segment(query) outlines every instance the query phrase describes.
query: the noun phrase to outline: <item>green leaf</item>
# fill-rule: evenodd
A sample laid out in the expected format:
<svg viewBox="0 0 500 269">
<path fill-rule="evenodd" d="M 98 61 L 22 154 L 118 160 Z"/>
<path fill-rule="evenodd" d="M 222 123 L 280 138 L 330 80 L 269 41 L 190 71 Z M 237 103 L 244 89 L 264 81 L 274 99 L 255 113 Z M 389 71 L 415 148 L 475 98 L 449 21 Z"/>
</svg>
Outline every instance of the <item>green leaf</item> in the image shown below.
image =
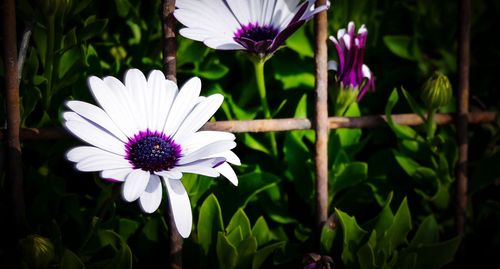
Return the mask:
<svg viewBox="0 0 500 269">
<path fill-rule="evenodd" d="M 454 238 L 447 241 L 433 244 L 428 244 L 420 246 L 416 251 L 418 257 L 415 268 L 418 269 L 437 269 L 442 267 L 452 261 L 459 246 L 462 238 L 458 236 Z"/>
<path fill-rule="evenodd" d="M 144 225 L 143 229 L 142 227 L 142 232 L 147 239 L 154 242 L 158 242 L 159 240 L 159 232 L 160 227 L 158 219 L 154 218 L 149 218 Z"/>
<path fill-rule="evenodd" d="M 307 202 L 311 202 L 313 198 L 314 188 L 312 169 L 310 169 L 312 162 L 311 152 L 304 142 L 305 133 L 294 131 L 285 134 L 284 151 L 287 168 L 287 176 L 294 185 L 301 197 L 303 199 Z"/>
<path fill-rule="evenodd" d="M 227 234 L 227 238 L 232 245 L 236 247 L 242 242 L 244 238 L 243 239 L 242 231 L 241 227 L 235 227 L 235 228 L 231 230 L 232 231 L 225 233 Z"/>
<path fill-rule="evenodd" d="M 125 218 L 121 218 L 119 219 L 118 230 L 119 234 L 121 235 L 124 240 L 128 240 L 128 238 L 138 230 L 140 224 L 136 221 L 129 219 Z"/>
<path fill-rule="evenodd" d="M 62 55 L 59 61 L 58 74 L 58 76 L 60 79 L 64 77 L 69 70 L 73 67 L 81 60 L 82 56 L 82 52 L 80 47 L 74 47 L 69 50 L 65 52 Z"/>
<path fill-rule="evenodd" d="M 377 235 L 376 231 L 372 231 L 372 232 L 369 239 L 356 253 L 358 258 L 359 264 L 361 269 L 365 269 L 378 268 L 376 263 L 374 249 L 376 246 L 376 241 Z"/>
<path fill-rule="evenodd" d="M 247 204 L 263 191 L 276 185 L 276 183 L 281 179 L 272 174 L 260 171 L 260 169 L 256 169 L 256 171 L 238 176 L 239 182 L 238 188 L 230 184 L 225 184 L 217 188 L 218 193 L 221 193 L 218 196 L 220 203 L 224 205 L 224 212 L 228 214 L 232 214 L 238 210 L 238 208 L 245 208 Z"/>
<path fill-rule="evenodd" d="M 203 64 L 200 68 L 198 74 L 200 77 L 212 80 L 216 80 L 221 78 L 225 76 L 229 71 L 229 68 L 220 62 L 218 58 L 212 57 L 209 61 Z"/>
<path fill-rule="evenodd" d="M 240 141 L 250 148 L 254 150 L 260 151 L 268 155 L 272 155 L 272 154 L 268 146 L 266 146 L 259 141 L 255 139 L 252 135 L 248 133 L 245 133 L 240 136 Z"/>
<path fill-rule="evenodd" d="M 132 6 L 129 0 L 115 0 L 115 3 L 118 14 L 121 17 L 126 17 L 128 14 Z"/>
<path fill-rule="evenodd" d="M 335 174 L 333 178 L 330 178 L 331 186 L 331 192 L 334 194 L 342 190 L 359 183 L 367 178 L 368 174 L 368 165 L 363 162 L 353 162 L 348 164 L 337 174 Z M 332 175 L 332 173 L 329 174 Z"/>
<path fill-rule="evenodd" d="M 392 150 L 394 157 L 398 163 L 408 175 L 413 176 L 417 170 L 421 165 L 409 157 L 396 150 Z"/>
<path fill-rule="evenodd" d="M 239 268 L 249 268 L 252 263 L 253 258 L 257 250 L 257 241 L 255 237 L 252 236 L 246 239 L 245 239 L 241 242 L 240 243 L 237 248 L 238 257 L 237 266 Z"/>
<path fill-rule="evenodd" d="M 330 252 L 332 248 L 333 242 L 336 234 L 334 229 L 330 228 L 328 225 L 324 225 L 321 232 L 320 239 L 321 250 L 325 253 L 330 253 Z"/>
<path fill-rule="evenodd" d="M 224 234 L 223 232 L 218 232 L 216 250 L 219 263 L 219 267 L 222 269 L 228 269 L 235 268 L 237 263 L 238 257 L 238 253 L 235 247 L 230 243 L 228 239 Z"/>
<path fill-rule="evenodd" d="M 231 219 L 227 227 L 226 226 L 226 230 L 228 234 L 232 232 L 236 227 L 240 227 L 242 233 L 243 239 L 246 239 L 251 236 L 252 232 L 251 225 L 249 220 L 243 209 L 239 208 L 236 212 Z"/>
<path fill-rule="evenodd" d="M 291 49 L 296 52 L 301 56 L 310 58 L 314 57 L 314 51 L 310 40 L 311 40 L 306 34 L 306 27 L 300 27 L 296 32 L 285 41 L 285 44 Z"/>
<path fill-rule="evenodd" d="M 252 269 L 256 269 L 261 268 L 262 265 L 270 254 L 271 254 L 277 249 L 284 246 L 285 245 L 285 241 L 279 241 L 281 242 L 274 243 L 258 250 L 254 256 L 252 263 Z"/>
<path fill-rule="evenodd" d="M 394 216 L 393 222 L 387 231 L 385 236 L 380 240 L 380 248 L 386 250 L 386 253 L 391 253 L 400 245 L 407 242 L 407 234 L 412 230 L 411 217 L 406 198 L 404 198 L 398 210 Z"/>
<path fill-rule="evenodd" d="M 78 42 L 76 34 L 76 28 L 72 28 L 71 30 L 64 35 L 62 39 L 63 39 L 62 42 L 64 45 L 64 49 L 69 49 L 76 45 L 77 45 Z"/>
<path fill-rule="evenodd" d="M 205 254 L 208 254 L 210 247 L 217 239 L 216 237 L 218 233 L 224 231 L 224 228 L 221 210 L 220 206 L 216 197 L 214 194 L 210 194 L 205 200 L 201 206 L 199 212 L 199 216 L 197 226 L 197 233 L 199 242 Z"/>
<path fill-rule="evenodd" d="M 112 247 L 115 252 L 113 257 L 109 259 L 105 260 L 92 264 L 92 266 L 88 266 L 88 268 L 97 268 L 110 267 L 122 269 L 132 269 L 132 253 L 129 247 L 120 235 L 110 230 L 103 230 L 98 232 L 98 236 L 103 246 L 108 245 Z"/>
<path fill-rule="evenodd" d="M 437 223 L 433 215 L 430 215 L 424 219 L 420 225 L 419 228 L 410 243 L 410 247 L 418 247 L 421 245 L 425 244 L 436 243 L 438 242 L 439 232 L 439 228 Z"/>
<path fill-rule="evenodd" d="M 252 229 L 252 233 L 255 237 L 258 243 L 259 247 L 264 245 L 268 243 L 271 239 L 271 232 L 268 226 L 266 221 L 263 216 L 260 216 L 255 223 Z"/>
<path fill-rule="evenodd" d="M 38 23 L 36 23 L 33 30 L 33 38 L 36 49 L 36 51 L 39 55 L 40 57 L 39 58 L 43 66 L 45 67 L 45 63 L 47 50 L 47 32 L 46 28 L 42 25 Z"/>
<path fill-rule="evenodd" d="M 343 248 L 341 256 L 344 263 L 348 266 L 356 262 L 356 258 L 355 253 L 359 248 L 362 241 L 367 232 L 360 227 L 357 223 L 354 216 L 352 217 L 343 212 L 338 209 L 335 209 L 340 222 L 342 228 L 343 238 Z"/>
<path fill-rule="evenodd" d="M 412 96 L 402 87 L 401 86 L 401 90 L 403 94 L 403 95 L 407 101 L 411 108 L 413 112 L 417 114 L 421 119 L 425 121 L 425 117 L 424 115 L 426 111 L 422 106 L 418 104 Z"/>
<path fill-rule="evenodd" d="M 393 192 L 390 192 L 388 196 L 385 201 L 385 205 L 384 206 L 378 215 L 373 219 L 367 222 L 364 226 L 366 228 L 375 230 L 378 236 L 381 237 L 383 236 L 392 224 L 394 219 L 394 216 L 390 206 L 393 196 Z"/>
<path fill-rule="evenodd" d="M 83 30 L 82 28 L 78 35 L 81 40 L 87 40 L 93 37 L 102 33 L 106 27 L 108 23 L 108 19 L 96 19 L 96 15 L 92 15 L 85 20 Z"/>
<path fill-rule="evenodd" d="M 62 269 L 81 269 L 85 268 L 85 266 L 81 260 L 75 253 L 68 249 L 64 249 L 64 250 L 60 263 L 59 268 Z"/>
<path fill-rule="evenodd" d="M 407 139 L 421 141 L 425 140 L 417 134 L 413 129 L 408 126 L 399 125 L 394 122 L 392 118 L 392 110 L 398 101 L 399 98 L 396 87 L 392 92 L 386 105 L 385 110 L 385 115 L 389 126 L 393 131 L 396 135 L 398 137 L 402 139 Z"/>
<path fill-rule="evenodd" d="M 179 45 L 177 49 L 177 53 L 178 57 L 177 64 L 180 67 L 187 63 L 196 64 L 204 60 L 207 55 L 209 51 L 208 47 L 204 45 L 204 44 L 200 42 L 196 42 L 189 39 L 181 39 Z"/>
<path fill-rule="evenodd" d="M 414 61 L 418 59 L 418 50 L 414 44 L 414 42 L 411 37 L 407 36 L 395 36 L 387 35 L 383 37 L 384 43 L 388 48 L 391 52 L 400 57 L 405 59 Z"/>
<path fill-rule="evenodd" d="M 217 183 L 211 178 L 195 174 L 184 174 L 182 178 L 182 182 L 190 198 L 191 204 L 194 205 L 198 204 L 200 198 L 205 197 L 205 195 L 212 185 Z"/>
<path fill-rule="evenodd" d="M 282 83 L 283 83 L 283 89 L 286 90 L 297 88 L 313 90 L 315 81 L 314 74 L 310 71 L 314 68 L 310 61 L 303 61 L 298 64 L 297 62 L 297 58 L 292 57 L 288 57 L 284 54 L 279 53 L 274 55 L 273 60 L 271 62 L 274 72 L 274 78 Z"/>
<path fill-rule="evenodd" d="M 132 21 L 128 20 L 127 19 L 126 23 L 129 27 L 132 33 L 132 37 L 128 39 L 128 45 L 133 45 L 140 44 L 142 38 L 142 34 L 140 25 Z"/>
</svg>

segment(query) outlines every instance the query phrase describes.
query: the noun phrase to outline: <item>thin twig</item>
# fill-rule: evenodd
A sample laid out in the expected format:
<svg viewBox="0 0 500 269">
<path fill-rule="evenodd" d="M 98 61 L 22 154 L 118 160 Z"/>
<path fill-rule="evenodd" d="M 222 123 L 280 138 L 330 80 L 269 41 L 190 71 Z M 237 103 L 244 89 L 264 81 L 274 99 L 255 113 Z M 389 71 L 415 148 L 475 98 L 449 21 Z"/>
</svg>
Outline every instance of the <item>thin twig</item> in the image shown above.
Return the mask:
<svg viewBox="0 0 500 269">
<path fill-rule="evenodd" d="M 33 23 L 31 22 L 27 22 L 29 23 L 26 23 L 19 51 L 19 54 L 17 62 L 18 67 L 18 83 L 19 83 L 22 77 L 22 73 L 26 56 L 29 43 L 32 32 L 33 27 Z"/>
<path fill-rule="evenodd" d="M 316 223 L 319 232 L 326 221 L 328 217 L 328 153 L 327 149 L 328 139 L 328 103 L 327 98 L 328 94 L 327 53 L 327 12 L 324 11 L 317 14 L 314 19 L 315 33 L 315 113 L 314 117 L 315 139 L 315 153 L 314 157 L 315 161 L 316 187 Z M 318 0 L 314 3 L 318 6 L 326 4 L 326 0 Z"/>
<path fill-rule="evenodd" d="M 463 235 L 465 230 L 466 218 L 468 180 L 467 175 L 468 147 L 468 126 L 469 104 L 469 78 L 470 56 L 470 0 L 460 0 L 459 19 L 458 54 L 458 77 L 459 75 L 457 100 L 458 116 L 456 123 L 457 129 L 457 138 L 459 150 L 458 162 L 456 168 L 456 219 L 455 224 L 458 235 Z M 465 254 L 463 243 L 458 253 L 458 265 L 464 268 Z"/>
<path fill-rule="evenodd" d="M 175 9 L 175 0 L 162 0 L 162 14 L 163 36 L 163 57 L 164 73 L 167 79 L 176 82 L 176 49 L 175 20 L 173 13 Z M 174 220 L 173 213 L 169 205 L 166 216 L 169 227 L 169 260 L 171 269 L 182 269 L 182 248 L 183 240 L 177 230 Z"/>
<path fill-rule="evenodd" d="M 208 122 L 201 129 L 206 130 L 225 131 L 235 133 L 244 133 L 248 132 L 252 133 L 289 131 L 300 130 L 307 130 L 312 128 L 311 120 L 306 118 L 286 118 L 282 119 L 241 120 Z M 370 115 L 372 116 L 350 117 L 332 117 L 328 118 L 328 129 L 349 128 L 360 128 L 369 129 L 374 128 L 387 127 L 387 121 L 385 115 Z M 48 127 L 46 128 L 22 128 L 20 134 L 22 140 L 46 140 L 67 139 L 74 138 L 63 127 Z M 422 119 L 416 114 L 396 114 L 391 117 L 396 124 L 408 126 L 415 126 L 423 124 Z M 472 124 L 486 123 L 495 121 L 497 114 L 496 112 L 472 112 L 467 115 L 468 122 Z M 438 125 L 443 125 L 453 123 L 457 117 L 451 113 L 435 114 L 434 118 Z M 0 141 L 6 137 L 6 129 L 0 129 Z"/>
</svg>

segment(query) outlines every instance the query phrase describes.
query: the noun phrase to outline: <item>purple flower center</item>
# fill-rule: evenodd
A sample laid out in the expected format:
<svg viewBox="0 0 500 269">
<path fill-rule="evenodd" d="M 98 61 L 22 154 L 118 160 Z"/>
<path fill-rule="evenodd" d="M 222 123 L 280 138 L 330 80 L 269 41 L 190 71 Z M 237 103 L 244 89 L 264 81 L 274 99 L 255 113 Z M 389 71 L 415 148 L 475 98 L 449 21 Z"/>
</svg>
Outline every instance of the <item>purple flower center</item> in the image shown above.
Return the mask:
<svg viewBox="0 0 500 269">
<path fill-rule="evenodd" d="M 140 133 L 133 136 L 125 146 L 127 154 L 125 158 L 132 164 L 135 169 L 140 169 L 151 172 L 166 171 L 174 167 L 181 156 L 181 149 L 180 145 L 176 144 L 171 138 L 160 132 L 152 132 L 149 130 L 138 132 Z"/>
<path fill-rule="evenodd" d="M 272 26 L 268 25 L 261 26 L 257 23 L 253 24 L 254 23 L 249 23 L 248 25 L 244 26 L 236 31 L 235 36 L 234 35 L 235 40 L 248 39 L 257 42 L 266 40 L 270 40 L 274 39 L 277 35 L 279 31 Z"/>
</svg>

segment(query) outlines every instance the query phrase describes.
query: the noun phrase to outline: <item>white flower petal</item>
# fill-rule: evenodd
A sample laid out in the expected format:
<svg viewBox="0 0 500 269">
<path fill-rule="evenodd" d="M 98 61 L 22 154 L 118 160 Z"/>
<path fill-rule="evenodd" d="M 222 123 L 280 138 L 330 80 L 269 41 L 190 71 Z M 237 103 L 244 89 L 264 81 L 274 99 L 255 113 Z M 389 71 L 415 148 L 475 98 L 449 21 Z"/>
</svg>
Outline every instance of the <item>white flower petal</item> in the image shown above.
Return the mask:
<svg viewBox="0 0 500 269">
<path fill-rule="evenodd" d="M 150 115 L 152 118 L 152 122 L 150 126 L 150 130 L 154 131 L 158 131 L 162 132 L 169 112 L 172 104 L 178 91 L 177 86 L 174 82 L 166 79 L 162 72 L 158 70 L 153 70 L 148 78 L 148 86 L 152 91 L 151 103 L 149 104 L 150 110 L 151 108 Z"/>
<path fill-rule="evenodd" d="M 217 37 L 215 38 L 208 38 L 204 40 L 204 44 L 209 47 L 212 48 L 222 50 L 241 50 L 245 49 L 243 46 L 231 39 Z"/>
<path fill-rule="evenodd" d="M 108 169 L 120 169 L 125 168 L 132 169 L 131 165 L 128 161 L 117 155 L 111 156 L 97 155 L 88 157 L 76 163 L 75 168 L 81 171 L 87 172 L 96 171 L 100 171 Z"/>
<path fill-rule="evenodd" d="M 89 87 L 94 97 L 99 104 L 109 116 L 114 123 L 129 137 L 133 136 L 136 129 L 134 122 L 130 120 L 130 118 L 124 116 L 124 112 L 129 110 L 128 106 L 118 97 L 116 95 L 114 91 L 119 89 L 113 89 L 109 87 L 100 79 L 92 75 L 88 80 Z"/>
<path fill-rule="evenodd" d="M 232 36 L 240 24 L 229 9 L 227 7 L 224 1 L 203 0 L 199 1 L 187 0 L 179 0 L 175 2 L 177 8 L 174 12 L 174 15 L 179 22 L 190 28 L 204 28 L 212 32 L 221 36 Z"/>
<path fill-rule="evenodd" d="M 125 85 L 132 94 L 133 99 L 135 107 L 135 111 L 139 117 L 139 129 L 144 130 L 148 128 L 149 118 L 147 111 L 147 101 L 145 97 L 147 94 L 148 88 L 146 79 L 143 73 L 137 69 L 129 69 L 125 74 Z"/>
<path fill-rule="evenodd" d="M 89 157 L 90 157 L 98 155 L 102 155 L 106 157 L 110 155 L 115 155 L 115 154 L 102 150 L 102 149 L 90 146 L 81 146 L 73 148 L 66 153 L 66 157 L 69 161 L 76 162 L 80 161 Z M 120 157 L 123 158 L 123 156 Z"/>
<path fill-rule="evenodd" d="M 94 125 L 86 120 L 82 118 L 84 121 L 75 121 L 73 120 L 65 122 L 64 125 L 69 131 L 79 138 L 88 143 L 94 146 L 125 157 L 125 150 L 124 143 L 110 133 Z M 73 116 L 79 117 L 76 113 Z M 64 114 L 71 113 L 73 112 L 67 112 Z"/>
<path fill-rule="evenodd" d="M 222 103 L 224 97 L 220 94 L 215 94 L 210 96 L 203 101 L 194 108 L 189 114 L 183 122 L 175 134 L 173 138 L 175 142 L 182 144 L 184 140 L 200 129 L 213 115 L 218 109 Z"/>
<path fill-rule="evenodd" d="M 235 140 L 235 135 L 231 133 L 227 132 L 217 131 L 200 131 L 195 133 L 185 140 L 181 145 L 183 154 L 186 155 L 205 146 L 218 141 L 228 140 L 231 141 Z"/>
<path fill-rule="evenodd" d="M 234 186 L 238 186 L 238 179 L 234 171 L 230 165 L 226 162 L 224 162 L 224 163 L 214 168 L 217 171 L 229 180 Z"/>
<path fill-rule="evenodd" d="M 258 22 L 253 13 L 255 13 L 255 4 L 256 2 L 260 3 L 260 1 L 234 1 L 228 0 L 226 2 L 232 12 L 236 16 L 241 25 L 246 25 L 250 23 L 254 23 Z"/>
<path fill-rule="evenodd" d="M 337 40 L 341 40 L 344 35 L 346 34 L 346 29 L 344 28 L 342 28 L 338 30 L 337 35 Z"/>
<path fill-rule="evenodd" d="M 331 70 L 338 71 L 338 63 L 336 61 L 332 60 L 330 61 L 328 61 L 328 70 Z"/>
<path fill-rule="evenodd" d="M 147 213 L 151 213 L 157 210 L 161 202 L 162 198 L 162 188 L 160 178 L 156 175 L 151 175 L 149 179 L 148 185 L 147 185 L 145 190 L 142 194 L 139 199 L 140 205 L 143 211 Z"/>
<path fill-rule="evenodd" d="M 179 165 L 187 164 L 198 160 L 206 158 L 212 155 L 232 149 L 236 146 L 236 143 L 232 141 L 217 141 L 190 153 L 180 158 L 178 162 Z"/>
<path fill-rule="evenodd" d="M 224 158 L 227 162 L 236 165 L 241 165 L 241 162 L 238 156 L 233 152 L 228 150 L 228 151 L 221 152 L 213 155 L 209 156 L 209 158 L 216 157 L 220 157 Z"/>
<path fill-rule="evenodd" d="M 211 177 L 217 177 L 219 176 L 219 172 L 213 168 L 219 165 L 223 162 L 226 161 L 224 160 L 226 159 L 217 157 L 218 158 L 213 158 L 200 160 L 184 165 L 177 166 L 172 169 L 172 170 L 177 171 L 184 173 L 191 173 L 198 174 Z"/>
<path fill-rule="evenodd" d="M 172 170 L 167 171 L 163 171 L 155 172 L 155 174 L 166 178 L 177 179 L 181 179 L 182 177 L 182 173 L 178 171 L 176 171 L 172 169 Z"/>
<path fill-rule="evenodd" d="M 119 182 L 124 182 L 126 178 L 133 170 L 132 168 L 122 168 L 118 169 L 113 169 L 105 170 L 101 171 L 100 176 L 101 178 L 112 181 Z"/>
<path fill-rule="evenodd" d="M 123 189 L 122 194 L 124 199 L 129 202 L 137 200 L 143 193 L 147 186 L 149 181 L 150 176 L 149 172 L 138 169 L 134 169 L 127 177 L 123 185 Z"/>
<path fill-rule="evenodd" d="M 140 126 L 139 122 L 141 121 L 139 114 L 136 109 L 135 101 L 133 97 L 132 91 L 125 86 L 121 81 L 116 78 L 111 76 L 103 77 L 103 81 L 113 92 L 113 101 L 121 108 L 120 111 L 121 112 L 120 117 L 128 119 L 130 125 L 134 127 L 133 132 L 135 132 Z"/>
<path fill-rule="evenodd" d="M 102 109 L 98 107 L 91 104 L 79 101 L 66 101 L 66 106 L 81 116 L 105 129 L 124 142 L 127 142 L 128 140 L 127 136 L 122 132 Z"/>
<path fill-rule="evenodd" d="M 370 79 L 371 79 L 371 72 L 369 68 L 369 67 L 364 64 L 362 66 L 362 71 L 363 77 Z"/>
<path fill-rule="evenodd" d="M 185 238 L 189 237 L 192 227 L 192 215 L 190 202 L 186 191 L 180 180 L 176 179 L 172 179 L 164 178 L 164 180 L 168 194 L 170 205 L 173 215 L 175 224 L 178 231 L 181 236 Z"/>
<path fill-rule="evenodd" d="M 182 122 L 195 105 L 197 97 L 199 96 L 201 88 L 201 81 L 198 77 L 194 77 L 186 82 L 182 88 L 174 101 L 170 112 L 167 119 L 163 132 L 165 135 L 170 136 L 175 133 Z"/>
</svg>

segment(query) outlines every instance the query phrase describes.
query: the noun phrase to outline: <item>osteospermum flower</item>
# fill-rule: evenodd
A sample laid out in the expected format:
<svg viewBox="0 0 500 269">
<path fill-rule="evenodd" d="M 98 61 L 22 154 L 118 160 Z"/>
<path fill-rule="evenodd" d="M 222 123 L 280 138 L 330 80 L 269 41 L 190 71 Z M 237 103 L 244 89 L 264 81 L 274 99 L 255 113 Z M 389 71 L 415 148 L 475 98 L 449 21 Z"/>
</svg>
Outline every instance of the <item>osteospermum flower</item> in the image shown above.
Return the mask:
<svg viewBox="0 0 500 269">
<path fill-rule="evenodd" d="M 328 61 L 328 68 L 337 72 L 336 80 L 340 83 L 342 88 L 349 88 L 355 90 L 360 90 L 357 99 L 359 102 L 368 90 L 374 90 L 375 86 L 375 78 L 369 68 L 364 63 L 364 55 L 367 36 L 367 28 L 363 25 L 361 26 L 356 35 L 354 22 L 349 22 L 347 30 L 343 28 L 337 32 L 337 38 L 330 36 L 330 40 L 334 43 L 338 56 L 339 62 L 333 61 Z"/>
<path fill-rule="evenodd" d="M 317 7 L 314 6 L 314 0 L 306 0 L 301 3 L 297 0 L 177 0 L 174 15 L 186 28 L 180 29 L 180 34 L 184 37 L 203 42 L 210 48 L 225 50 L 246 50 L 262 58 L 267 57 L 276 51 L 284 42 L 292 34 L 315 14 L 328 8 L 328 4 Z"/>
<path fill-rule="evenodd" d="M 64 125 L 70 132 L 90 145 L 73 148 L 67 154 L 68 160 L 76 163 L 76 168 L 81 171 L 100 171 L 100 176 L 104 179 L 123 183 L 122 195 L 125 200 L 130 202 L 138 200 L 143 211 L 149 213 L 156 211 L 162 200 L 162 184 L 167 191 L 176 226 L 182 237 L 188 237 L 191 231 L 192 217 L 190 202 L 186 191 L 181 181 L 183 173 L 193 173 L 213 177 L 223 175 L 235 185 L 239 182 L 229 163 L 240 165 L 239 158 L 231 151 L 236 145 L 234 135 L 228 132 L 208 131 L 198 131 L 212 116 L 223 102 L 223 95 L 217 94 L 205 97 L 200 97 L 201 82 L 199 78 L 191 78 L 179 91 L 175 83 L 165 78 L 162 72 L 156 70 L 151 72 L 147 79 L 138 69 L 130 69 L 125 76 L 125 84 L 113 77 L 98 78 L 93 76 L 88 79 L 89 88 L 100 107 L 82 101 L 69 101 L 65 104 L 71 111 L 63 113 Z"/>
</svg>

